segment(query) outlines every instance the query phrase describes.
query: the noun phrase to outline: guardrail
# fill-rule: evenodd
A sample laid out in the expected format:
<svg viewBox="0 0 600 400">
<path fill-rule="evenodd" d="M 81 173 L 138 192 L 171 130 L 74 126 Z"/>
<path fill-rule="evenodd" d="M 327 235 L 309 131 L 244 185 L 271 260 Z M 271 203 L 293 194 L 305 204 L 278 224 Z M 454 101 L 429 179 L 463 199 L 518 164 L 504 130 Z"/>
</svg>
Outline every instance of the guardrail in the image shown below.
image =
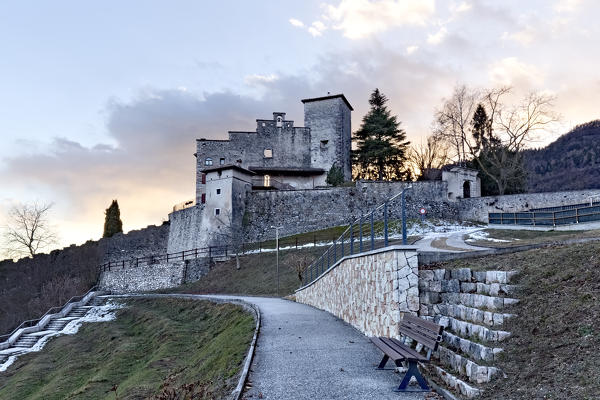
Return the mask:
<svg viewBox="0 0 600 400">
<path fill-rule="evenodd" d="M 489 213 L 488 218 L 489 224 L 510 225 L 547 226 L 554 226 L 583 223 L 586 222 L 600 221 L 600 203 L 591 203 L 599 205 L 587 206 L 578 205 L 554 207 L 532 211 L 509 213 Z"/>
<path fill-rule="evenodd" d="M 304 286 L 314 281 L 342 258 L 348 255 L 358 254 L 399 243 L 407 244 L 405 192 L 410 186 L 393 196 L 371 211 L 350 223 L 346 229 L 323 254 L 302 271 L 302 281 Z M 401 214 L 401 218 L 391 218 L 392 210 Z M 400 210 L 394 202 L 397 198 L 401 198 Z M 397 236 L 399 224 L 401 228 L 401 236 Z"/>
<path fill-rule="evenodd" d="M 110 271 L 113 269 L 120 269 L 133 268 L 158 264 L 162 262 L 182 261 L 199 258 L 214 258 L 227 257 L 232 254 L 233 249 L 229 246 L 211 246 L 204 248 L 198 248 L 179 252 L 133 258 L 125 259 L 117 261 L 112 261 L 100 265 L 100 269 L 103 271 Z"/>
<path fill-rule="evenodd" d="M 75 302 L 80 301 L 84 298 L 90 293 L 96 290 L 97 286 L 93 286 L 92 288 L 88 290 L 85 294 L 78 296 L 71 297 L 63 306 L 53 307 L 51 308 L 45 313 L 40 317 L 36 319 L 28 320 L 24 321 L 10 333 L 6 334 L 0 335 L 0 342 L 4 342 L 14 334 L 20 329 L 34 326 L 42 320 L 46 316 L 54 313 L 63 309 L 68 305 Z"/>
</svg>

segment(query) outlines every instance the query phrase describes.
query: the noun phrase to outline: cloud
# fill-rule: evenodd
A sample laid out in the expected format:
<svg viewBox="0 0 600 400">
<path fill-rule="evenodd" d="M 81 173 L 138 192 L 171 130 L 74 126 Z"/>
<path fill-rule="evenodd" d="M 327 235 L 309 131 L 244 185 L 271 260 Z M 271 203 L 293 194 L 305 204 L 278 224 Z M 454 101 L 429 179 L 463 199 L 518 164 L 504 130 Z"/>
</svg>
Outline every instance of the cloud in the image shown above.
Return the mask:
<svg viewBox="0 0 600 400">
<path fill-rule="evenodd" d="M 446 27 L 442 27 L 434 34 L 429 34 L 427 40 L 428 43 L 433 45 L 437 45 L 441 43 L 445 38 L 447 36 L 448 32 Z"/>
<path fill-rule="evenodd" d="M 404 26 L 424 26 L 435 12 L 435 0 L 421 0 L 417 1 L 407 0 L 380 0 L 376 1 L 362 0 L 341 0 L 337 6 L 325 5 L 325 19 L 331 21 L 334 29 L 342 30 L 345 37 L 352 39 L 360 39 L 394 28 Z"/>
<path fill-rule="evenodd" d="M 290 18 L 289 20 L 290 24 L 296 27 L 304 27 L 304 23 L 303 22 L 299 20 L 294 18 Z"/>
<path fill-rule="evenodd" d="M 557 0 L 554 6 L 554 10 L 558 13 L 571 13 L 575 11 L 582 5 L 583 1 L 584 0 Z"/>
<path fill-rule="evenodd" d="M 314 37 L 321 36 L 323 31 L 325 31 L 327 28 L 323 22 L 319 21 L 316 21 L 312 23 L 312 25 L 308 28 L 308 32 Z"/>
<path fill-rule="evenodd" d="M 414 45 L 406 47 L 406 51 L 407 55 L 411 55 L 412 54 L 416 51 L 418 50 L 419 46 Z"/>
<path fill-rule="evenodd" d="M 503 39 L 509 39 L 514 41 L 522 45 L 527 46 L 531 44 L 536 38 L 537 34 L 536 30 L 532 27 L 528 25 L 523 29 L 514 33 L 510 34 L 508 32 L 504 32 Z"/>
<path fill-rule="evenodd" d="M 277 81 L 278 77 L 276 74 L 260 75 L 262 74 L 254 74 L 252 75 L 248 75 L 244 78 L 244 82 L 248 85 L 253 86 L 261 85 L 265 83 Z"/>
<path fill-rule="evenodd" d="M 491 64 L 489 68 L 489 74 L 491 82 L 495 85 L 510 85 L 525 90 L 538 88 L 544 81 L 544 73 L 536 66 L 519 61 L 516 57 L 508 57 Z"/>
</svg>

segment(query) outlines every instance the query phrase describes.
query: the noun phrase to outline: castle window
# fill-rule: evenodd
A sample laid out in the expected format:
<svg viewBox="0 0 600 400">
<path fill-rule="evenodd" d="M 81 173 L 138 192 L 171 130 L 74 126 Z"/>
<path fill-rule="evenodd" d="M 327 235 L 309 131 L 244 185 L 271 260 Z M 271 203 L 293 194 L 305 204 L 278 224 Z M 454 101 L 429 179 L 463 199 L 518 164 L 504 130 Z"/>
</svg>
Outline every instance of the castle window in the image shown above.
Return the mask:
<svg viewBox="0 0 600 400">
<path fill-rule="evenodd" d="M 221 215 L 220 214 L 220 208 L 215 208 L 214 213 L 215 211 L 215 216 Z"/>
<path fill-rule="evenodd" d="M 205 161 L 205 165 L 207 166 L 211 166 L 213 165 L 213 161 L 212 158 L 206 158 Z"/>
<path fill-rule="evenodd" d="M 320 143 L 322 148 L 327 146 L 328 142 L 328 140 L 321 140 L 321 142 Z"/>
<path fill-rule="evenodd" d="M 217 189 L 216 190 L 216 194 L 219 195 L 221 194 L 221 189 L 219 188 Z"/>
<path fill-rule="evenodd" d="M 276 125 L 277 127 L 281 127 L 282 125 L 282 117 L 280 116 L 277 117 Z"/>
<path fill-rule="evenodd" d="M 272 149 L 265 149 L 264 152 L 264 158 L 271 158 L 273 157 L 273 153 Z"/>
</svg>

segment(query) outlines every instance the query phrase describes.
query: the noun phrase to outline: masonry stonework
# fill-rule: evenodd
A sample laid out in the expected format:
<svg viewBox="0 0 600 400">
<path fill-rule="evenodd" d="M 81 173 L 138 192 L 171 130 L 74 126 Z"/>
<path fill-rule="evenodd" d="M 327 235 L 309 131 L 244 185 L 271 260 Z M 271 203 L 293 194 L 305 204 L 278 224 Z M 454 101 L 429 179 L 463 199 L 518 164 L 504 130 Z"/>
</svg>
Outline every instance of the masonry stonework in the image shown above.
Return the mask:
<svg viewBox="0 0 600 400">
<path fill-rule="evenodd" d="M 347 322 L 368 336 L 399 336 L 398 324 L 404 313 L 415 313 L 419 310 L 418 265 L 416 248 L 405 246 L 394 246 L 375 251 L 357 256 L 344 258 L 317 280 L 296 292 L 296 300 L 329 312 Z"/>
<path fill-rule="evenodd" d="M 107 290 L 116 293 L 126 293 L 155 290 L 169 288 L 179 286 L 184 282 L 185 266 L 184 262 L 169 262 L 171 263 L 154 264 L 142 267 L 121 269 L 117 268 L 110 271 L 104 271 L 101 275 L 99 284 L 100 290 Z"/>
</svg>

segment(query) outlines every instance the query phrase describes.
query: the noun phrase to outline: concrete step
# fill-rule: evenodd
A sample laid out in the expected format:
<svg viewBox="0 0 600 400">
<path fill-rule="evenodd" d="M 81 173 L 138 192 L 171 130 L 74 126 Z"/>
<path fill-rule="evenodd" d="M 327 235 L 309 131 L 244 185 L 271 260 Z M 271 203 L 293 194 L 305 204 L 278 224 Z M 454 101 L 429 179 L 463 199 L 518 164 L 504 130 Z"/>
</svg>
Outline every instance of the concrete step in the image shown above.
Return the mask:
<svg viewBox="0 0 600 400">
<path fill-rule="evenodd" d="M 481 361 L 486 363 L 490 363 L 494 362 L 503 350 L 502 348 L 494 347 L 489 347 L 484 345 L 455 335 L 449 332 L 443 332 L 443 346 L 455 352 L 459 352 L 473 361 Z"/>
<path fill-rule="evenodd" d="M 461 293 L 442 293 L 440 296 L 443 303 L 459 305 L 491 311 L 497 312 L 502 310 L 506 307 L 518 303 L 518 299 L 503 297 L 488 296 L 479 294 Z"/>
<path fill-rule="evenodd" d="M 451 317 L 440 315 L 433 318 L 433 321 L 440 325 L 444 326 L 445 330 L 466 339 L 471 339 L 475 338 L 480 341 L 487 342 L 500 342 L 510 337 L 510 332 L 506 331 L 489 329 L 489 328 L 482 325 L 464 321 Z"/>
<path fill-rule="evenodd" d="M 504 321 L 515 316 L 513 314 L 492 312 L 490 311 L 485 311 L 472 307 L 468 307 L 463 305 L 451 304 L 439 304 L 433 306 L 436 313 L 437 314 L 453 318 L 464 321 L 488 326 L 489 327 L 495 327 L 503 325 Z"/>
<path fill-rule="evenodd" d="M 436 377 L 444 383 L 448 387 L 457 392 L 461 395 L 468 399 L 474 398 L 480 395 L 482 391 L 478 388 L 473 386 L 450 373 L 439 366 L 430 364 L 426 364 L 426 368 L 430 374 Z"/>
<path fill-rule="evenodd" d="M 440 346 L 434 356 L 440 364 L 451 371 L 455 376 L 462 377 L 460 378 L 475 384 L 480 384 L 490 382 L 492 378 L 500 374 L 500 370 L 495 367 L 481 364 L 474 361 L 462 354 L 460 354 L 445 346 Z"/>
</svg>

